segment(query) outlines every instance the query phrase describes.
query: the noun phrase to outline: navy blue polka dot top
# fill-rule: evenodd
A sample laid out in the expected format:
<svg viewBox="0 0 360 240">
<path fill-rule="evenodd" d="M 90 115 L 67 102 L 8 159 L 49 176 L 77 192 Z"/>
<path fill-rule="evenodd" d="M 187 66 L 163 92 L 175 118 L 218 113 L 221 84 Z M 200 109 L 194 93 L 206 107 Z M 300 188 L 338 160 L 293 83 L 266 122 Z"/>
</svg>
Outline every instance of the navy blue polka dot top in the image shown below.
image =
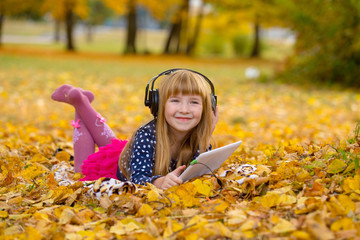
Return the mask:
<svg viewBox="0 0 360 240">
<path fill-rule="evenodd" d="M 155 119 L 145 125 L 139 128 L 135 134 L 133 144 L 131 148 L 130 163 L 130 181 L 136 184 L 146 185 L 147 182 L 151 183 L 157 178 L 162 177 L 162 175 L 153 175 L 153 169 L 155 161 L 156 132 L 156 123 Z M 176 169 L 177 161 L 172 158 L 169 167 L 169 172 L 170 172 Z M 117 175 L 118 179 L 123 181 L 126 180 L 118 166 Z M 199 149 L 194 155 L 193 159 L 197 158 L 200 153 Z M 208 150 L 211 150 L 211 145 L 210 147 Z"/>
</svg>

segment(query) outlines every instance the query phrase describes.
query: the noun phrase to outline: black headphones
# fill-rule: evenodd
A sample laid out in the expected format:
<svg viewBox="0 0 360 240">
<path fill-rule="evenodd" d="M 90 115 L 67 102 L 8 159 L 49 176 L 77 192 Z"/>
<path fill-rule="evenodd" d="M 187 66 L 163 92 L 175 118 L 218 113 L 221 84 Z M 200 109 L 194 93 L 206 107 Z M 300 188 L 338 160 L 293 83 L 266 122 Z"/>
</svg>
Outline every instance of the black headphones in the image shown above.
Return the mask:
<svg viewBox="0 0 360 240">
<path fill-rule="evenodd" d="M 214 86 L 210 80 L 207 77 L 200 73 L 189 69 L 177 68 L 173 69 L 170 69 L 163 72 L 152 78 L 148 83 L 146 87 L 145 94 L 145 106 L 149 107 L 152 114 L 155 118 L 157 116 L 159 108 L 159 93 L 158 89 L 154 89 L 154 84 L 155 82 L 160 76 L 167 75 L 179 70 L 184 70 L 192 72 L 197 74 L 204 78 L 207 81 L 211 88 L 211 92 L 210 96 L 211 100 L 211 106 L 214 113 L 216 108 L 217 102 L 217 96 L 215 95 L 215 91 Z M 149 90 L 150 83 L 151 85 L 150 89 Z"/>
</svg>

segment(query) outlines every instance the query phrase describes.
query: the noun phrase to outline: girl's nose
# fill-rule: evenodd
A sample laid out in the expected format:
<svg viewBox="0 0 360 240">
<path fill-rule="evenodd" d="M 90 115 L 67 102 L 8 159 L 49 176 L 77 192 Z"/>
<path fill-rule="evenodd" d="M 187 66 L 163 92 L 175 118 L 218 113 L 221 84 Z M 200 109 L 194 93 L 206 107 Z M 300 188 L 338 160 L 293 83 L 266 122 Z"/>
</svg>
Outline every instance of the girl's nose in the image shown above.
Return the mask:
<svg viewBox="0 0 360 240">
<path fill-rule="evenodd" d="M 186 102 L 182 102 L 180 106 L 180 111 L 183 112 L 188 112 L 189 111 L 189 107 L 187 103 Z"/>
</svg>

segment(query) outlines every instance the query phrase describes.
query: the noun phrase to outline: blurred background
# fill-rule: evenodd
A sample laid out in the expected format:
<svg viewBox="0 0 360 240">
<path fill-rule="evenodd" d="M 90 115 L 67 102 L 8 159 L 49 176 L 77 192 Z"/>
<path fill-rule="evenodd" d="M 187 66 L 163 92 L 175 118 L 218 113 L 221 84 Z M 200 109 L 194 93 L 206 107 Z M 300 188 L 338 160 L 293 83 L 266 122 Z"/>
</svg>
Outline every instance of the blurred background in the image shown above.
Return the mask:
<svg viewBox="0 0 360 240">
<path fill-rule="evenodd" d="M 283 60 L 276 70 L 282 71 L 286 68 L 292 82 L 314 81 L 327 85 L 337 83 L 344 85 L 359 86 L 360 43 L 359 38 L 360 2 L 355 0 L 341 1 L 318 0 L 320 1 L 271 0 L 156 0 L 0 0 L 0 44 L 8 48 L 26 47 L 56 50 L 120 54 L 173 54 L 197 57 L 236 58 L 259 58 L 273 60 Z M 249 77 L 257 76 L 257 72 L 253 69 L 248 72 Z"/>
<path fill-rule="evenodd" d="M 0 125 L 3 129 L 10 129 L 12 134 L 25 129 L 22 139 L 37 128 L 47 131 L 54 137 L 63 137 L 70 142 L 72 129 L 69 123 L 73 116 L 73 108 L 50 100 L 51 92 L 61 84 L 66 83 L 94 91 L 96 98 L 94 106 L 109 119 L 109 123 L 119 136 L 127 138 L 138 126 L 151 118 L 149 111 L 143 104 L 144 88 L 150 78 L 167 69 L 177 67 L 186 67 L 203 73 L 213 81 L 219 101 L 221 117 L 215 134 L 220 145 L 239 139 L 246 139 L 244 146 L 259 146 L 263 143 L 282 146 L 286 142 L 335 142 L 350 135 L 360 119 L 360 95 L 358 89 L 360 85 L 360 1 L 356 0 L 240 0 L 37 0 L 0 0 L 0 94 L 1 106 Z M 60 128 L 65 132 L 50 132 Z M 30 128 L 18 128 L 19 124 Z"/>
</svg>

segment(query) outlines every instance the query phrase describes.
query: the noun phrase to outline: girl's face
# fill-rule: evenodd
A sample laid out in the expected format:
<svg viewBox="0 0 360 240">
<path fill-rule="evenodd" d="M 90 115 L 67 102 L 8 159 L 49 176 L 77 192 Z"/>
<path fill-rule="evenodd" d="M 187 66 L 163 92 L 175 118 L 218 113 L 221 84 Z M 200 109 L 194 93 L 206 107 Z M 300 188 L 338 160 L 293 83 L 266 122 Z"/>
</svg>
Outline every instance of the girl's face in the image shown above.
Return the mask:
<svg viewBox="0 0 360 240">
<path fill-rule="evenodd" d="M 170 96 L 167 100 L 165 104 L 165 119 L 170 126 L 171 130 L 174 134 L 180 134 L 182 135 L 188 133 L 192 129 L 197 126 L 201 119 L 203 108 L 203 102 L 201 96 L 197 95 L 184 95 L 180 93 L 176 95 Z"/>
</svg>

